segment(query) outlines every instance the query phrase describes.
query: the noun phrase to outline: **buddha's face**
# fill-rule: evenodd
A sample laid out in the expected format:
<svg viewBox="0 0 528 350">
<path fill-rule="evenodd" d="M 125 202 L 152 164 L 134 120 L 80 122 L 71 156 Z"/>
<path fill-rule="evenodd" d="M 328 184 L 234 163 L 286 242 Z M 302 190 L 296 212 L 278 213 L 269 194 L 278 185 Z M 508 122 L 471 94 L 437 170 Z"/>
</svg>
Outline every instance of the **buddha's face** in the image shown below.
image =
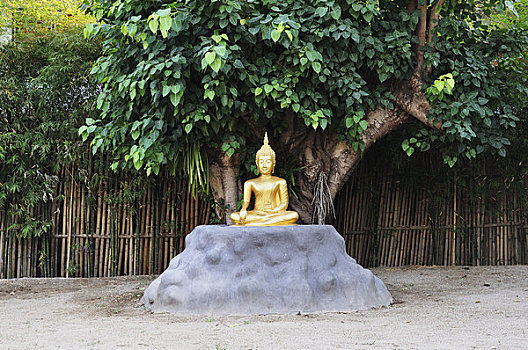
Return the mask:
<svg viewBox="0 0 528 350">
<path fill-rule="evenodd" d="M 259 172 L 263 175 L 270 175 L 272 172 L 274 164 L 273 163 L 272 156 L 270 155 L 267 155 L 263 156 L 259 156 L 257 160 L 257 165 Z"/>
</svg>

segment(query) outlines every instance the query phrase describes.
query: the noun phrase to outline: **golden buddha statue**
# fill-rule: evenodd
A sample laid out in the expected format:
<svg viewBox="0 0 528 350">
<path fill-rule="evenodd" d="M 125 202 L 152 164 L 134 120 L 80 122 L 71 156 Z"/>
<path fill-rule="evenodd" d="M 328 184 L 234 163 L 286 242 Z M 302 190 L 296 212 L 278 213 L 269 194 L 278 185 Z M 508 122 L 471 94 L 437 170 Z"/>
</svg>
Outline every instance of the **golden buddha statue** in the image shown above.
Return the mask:
<svg viewBox="0 0 528 350">
<path fill-rule="evenodd" d="M 243 204 L 240 212 L 233 212 L 230 217 L 233 222 L 237 225 L 256 226 L 268 226 L 291 225 L 295 224 L 299 217 L 298 213 L 294 211 L 286 211 L 289 201 L 287 184 L 285 180 L 271 175 L 273 173 L 275 165 L 275 153 L 269 145 L 268 137 L 266 132 L 264 139 L 264 144 L 257 153 L 256 158 L 256 165 L 261 175 L 257 178 L 249 180 L 244 183 Z M 252 193 L 255 193 L 255 201 L 254 210 L 247 211 L 249 205 Z"/>
</svg>

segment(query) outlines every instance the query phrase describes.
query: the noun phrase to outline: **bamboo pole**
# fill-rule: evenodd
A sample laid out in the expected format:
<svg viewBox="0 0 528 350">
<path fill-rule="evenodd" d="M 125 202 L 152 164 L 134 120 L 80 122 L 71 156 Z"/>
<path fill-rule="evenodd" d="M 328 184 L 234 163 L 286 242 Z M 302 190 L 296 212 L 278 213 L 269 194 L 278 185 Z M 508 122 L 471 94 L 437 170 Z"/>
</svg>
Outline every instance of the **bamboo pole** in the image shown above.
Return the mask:
<svg viewBox="0 0 528 350">
<path fill-rule="evenodd" d="M 125 269 L 126 271 L 126 257 L 127 253 L 126 246 L 127 239 L 123 238 L 126 234 L 127 218 L 126 214 L 128 205 L 128 203 L 120 203 L 119 208 L 119 213 L 118 217 L 119 217 L 118 223 L 119 225 L 118 229 L 119 235 L 119 249 L 117 271 L 117 275 L 126 274 Z M 119 193 L 123 194 L 123 190 L 124 191 L 120 183 L 119 188 Z"/>
<path fill-rule="evenodd" d="M 127 251 L 129 256 L 127 266 L 127 275 L 135 275 L 136 273 L 134 266 L 135 259 L 135 254 L 134 243 L 136 238 L 135 231 L 134 211 L 136 207 L 135 203 L 130 203 L 128 207 L 127 214 L 127 230 L 129 238 L 127 240 Z"/>
<path fill-rule="evenodd" d="M 454 187 L 453 192 L 454 190 L 453 201 L 453 222 L 452 245 L 451 256 L 451 265 L 454 266 L 456 265 L 456 243 L 457 221 L 457 178 L 455 174 L 454 183 Z"/>
<path fill-rule="evenodd" d="M 144 267 L 145 261 L 144 253 L 144 249 L 145 237 L 141 237 L 146 235 L 146 230 L 145 228 L 147 224 L 146 221 L 146 216 L 145 212 L 147 205 L 147 190 L 144 190 L 143 198 L 142 201 L 142 205 L 139 207 L 137 215 L 138 215 L 138 220 L 140 224 L 138 227 L 136 248 L 137 252 L 137 274 L 146 274 Z"/>
<path fill-rule="evenodd" d="M 186 183 L 185 185 L 184 181 L 180 181 L 179 186 L 178 196 L 179 196 L 179 232 L 179 243 L 178 252 L 179 252 L 183 251 L 185 235 L 185 231 L 186 229 L 184 216 L 185 218 L 185 189 Z"/>
<path fill-rule="evenodd" d="M 395 225 L 393 225 L 395 214 L 394 210 L 394 206 L 396 202 L 396 197 L 398 196 L 398 192 L 393 190 L 390 194 L 388 205 L 387 225 L 386 226 L 390 231 L 389 243 L 388 247 L 387 256 L 387 261 L 386 266 L 394 266 L 395 245 L 396 241 L 396 237 L 394 232 L 391 228 Z M 391 183 L 391 188 L 393 189 L 395 188 L 394 183 Z"/>
<path fill-rule="evenodd" d="M 404 220 L 403 224 L 405 228 L 404 243 L 404 251 L 403 258 L 400 263 L 400 265 L 409 265 L 414 256 L 414 249 L 415 236 L 416 230 L 409 228 L 415 223 L 411 220 L 414 219 L 413 213 L 416 213 L 415 206 L 415 191 L 411 187 L 406 184 L 407 199 L 406 197 L 407 204 L 405 208 L 404 215 Z"/>
<path fill-rule="evenodd" d="M 105 265 L 105 261 L 104 261 L 106 250 L 105 252 L 106 242 L 105 235 L 107 234 L 106 230 L 107 210 L 106 197 L 107 199 L 107 178 L 103 174 L 104 179 L 100 186 L 102 187 L 101 197 L 101 202 L 100 231 L 97 233 L 101 236 L 99 239 L 99 248 L 97 252 L 98 256 L 98 267 L 99 265 L 97 277 L 105 277 L 105 271 L 104 269 Z"/>
<path fill-rule="evenodd" d="M 13 260 L 15 263 L 14 268 L 15 266 L 15 272 L 16 278 L 21 278 L 21 259 L 22 251 L 21 253 L 22 244 L 21 239 L 18 235 L 15 240 L 16 248 L 17 249 L 13 251 L 15 252 L 16 250 L 15 256 L 14 254 Z"/>
<path fill-rule="evenodd" d="M 4 272 L 4 265 L 5 261 L 4 254 L 5 236 L 6 224 L 5 226 L 6 218 L 6 214 L 4 211 L 0 216 L 0 279 L 6 278 L 6 274 Z"/>
<path fill-rule="evenodd" d="M 12 269 L 13 271 L 12 262 L 13 244 L 12 245 L 13 238 L 13 234 L 9 231 L 13 231 L 11 230 L 7 230 L 7 245 L 6 252 L 7 250 L 6 258 L 7 256 L 6 267 L 6 278 L 9 278 L 13 276 Z M 9 226 L 9 221 L 7 226 L 8 228 Z"/>
<path fill-rule="evenodd" d="M 123 275 L 132 275 L 132 270 L 130 264 L 131 258 L 133 254 L 130 249 L 130 242 L 133 237 L 133 235 L 130 229 L 131 224 L 129 212 L 130 212 L 130 205 L 128 202 L 124 207 L 123 213 L 124 221 L 122 235 L 125 236 L 130 236 L 123 239 L 124 252 L 123 253 L 123 269 L 122 271 Z"/>
<path fill-rule="evenodd" d="M 113 183 L 111 178 L 105 173 L 106 185 L 105 189 L 106 219 L 106 237 L 104 238 L 105 242 L 104 259 L 104 277 L 111 277 L 112 273 L 112 255 L 114 250 L 112 248 L 114 242 L 113 237 L 113 220 L 115 214 L 113 208 L 113 203 L 111 203 Z"/>
<path fill-rule="evenodd" d="M 144 273 L 148 274 L 152 273 L 152 256 L 149 255 L 152 250 L 152 228 L 151 224 L 152 196 L 152 190 L 148 188 L 147 192 L 148 194 L 147 198 L 146 217 L 146 223 L 145 232 L 146 236 L 145 240 L 144 259 L 145 268 L 144 269 Z"/>
<path fill-rule="evenodd" d="M 169 209 L 170 211 L 170 221 L 169 232 L 170 236 L 169 245 L 169 255 L 171 260 L 176 254 L 175 249 L 175 243 L 176 237 L 175 237 L 177 230 L 175 227 L 176 223 L 175 206 L 176 206 L 175 199 L 175 194 L 177 190 L 177 183 L 171 182 L 170 203 Z"/>
<path fill-rule="evenodd" d="M 381 188 L 379 201 L 378 214 L 378 221 L 376 224 L 376 230 L 379 241 L 379 249 L 378 253 L 379 261 L 379 265 L 385 266 L 384 258 L 386 254 L 384 254 L 386 242 L 384 232 L 379 228 L 384 226 L 384 224 L 386 217 L 384 214 L 384 208 L 387 189 L 387 184 L 384 180 L 384 178 L 381 178 Z"/>
<path fill-rule="evenodd" d="M 97 191 L 97 204 L 96 209 L 94 213 L 95 229 L 95 235 L 101 235 L 102 219 L 102 184 L 99 180 Z M 94 271 L 94 277 L 99 277 L 100 275 L 101 264 L 99 259 L 101 250 L 101 240 L 95 237 L 93 241 L 94 243 L 94 253 L 93 257 Z"/>
<path fill-rule="evenodd" d="M 72 230 L 73 208 L 73 191 L 74 193 L 73 187 L 74 185 L 73 174 L 74 173 L 70 174 L 71 178 L 70 187 L 69 192 L 70 190 L 70 196 L 69 205 L 65 209 L 69 215 L 65 216 L 68 221 L 66 226 L 67 228 L 67 232 L 66 253 L 66 270 L 65 277 L 68 278 L 69 276 L 70 259 L 70 255 L 72 235 Z M 73 165 L 72 166 L 72 172 L 73 170 Z"/>
<path fill-rule="evenodd" d="M 163 270 L 167 267 L 171 258 L 170 249 L 172 246 L 171 242 L 172 238 L 171 231 L 171 212 L 170 208 L 172 204 L 172 182 L 167 180 L 167 188 L 165 204 L 164 217 L 165 223 L 163 232 L 165 237 L 164 246 L 164 255 Z"/>
<path fill-rule="evenodd" d="M 79 245 L 79 270 L 77 273 L 77 277 L 84 277 L 86 269 L 85 264 L 85 252 L 86 238 L 84 238 L 84 193 L 82 184 L 79 182 L 77 185 L 77 220 L 77 232 Z"/>
</svg>

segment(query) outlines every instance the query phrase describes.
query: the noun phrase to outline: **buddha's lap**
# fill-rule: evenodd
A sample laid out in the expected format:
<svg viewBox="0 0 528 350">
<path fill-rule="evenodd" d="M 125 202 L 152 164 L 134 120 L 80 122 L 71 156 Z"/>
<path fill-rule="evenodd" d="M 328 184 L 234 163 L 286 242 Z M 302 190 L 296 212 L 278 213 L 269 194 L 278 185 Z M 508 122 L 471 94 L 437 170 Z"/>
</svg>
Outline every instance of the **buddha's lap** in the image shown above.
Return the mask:
<svg viewBox="0 0 528 350">
<path fill-rule="evenodd" d="M 295 222 L 298 218 L 298 213 L 294 211 L 283 211 L 272 213 L 261 211 L 247 211 L 245 222 L 258 221 L 275 220 L 279 219 L 281 221 L 289 221 L 294 220 Z M 240 212 L 233 212 L 231 215 L 231 219 L 236 222 L 240 222 Z"/>
</svg>

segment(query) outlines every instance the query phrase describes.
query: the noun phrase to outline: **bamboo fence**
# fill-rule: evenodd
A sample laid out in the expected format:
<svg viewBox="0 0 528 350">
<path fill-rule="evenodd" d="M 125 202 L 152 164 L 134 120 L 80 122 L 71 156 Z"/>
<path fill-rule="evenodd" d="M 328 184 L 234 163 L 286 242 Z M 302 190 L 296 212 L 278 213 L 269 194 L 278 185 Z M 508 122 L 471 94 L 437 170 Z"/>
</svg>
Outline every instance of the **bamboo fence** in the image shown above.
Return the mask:
<svg viewBox="0 0 528 350">
<path fill-rule="evenodd" d="M 62 170 L 56 192 L 57 201 L 42 204 L 32 209 L 34 215 L 51 221 L 50 228 L 39 237 L 21 238 L 16 226 L 18 219 L 0 211 L 0 278 L 41 277 L 99 277 L 161 273 L 168 265 L 170 260 L 184 249 L 186 236 L 195 226 L 209 222 L 212 208 L 210 204 L 189 194 L 187 183 L 169 176 L 158 178 L 154 184 L 145 187 L 142 198 L 132 202 L 114 200 L 126 190 L 126 182 L 118 175 L 101 174 L 103 180 L 97 188 L 92 188 L 74 175 L 79 172 L 73 166 Z M 527 211 L 517 193 L 505 191 L 492 197 L 474 195 L 475 178 L 451 178 L 450 190 L 439 197 L 409 181 L 400 181 L 389 172 L 372 176 L 369 167 L 360 168 L 341 191 L 335 202 L 337 218 L 333 224 L 345 239 L 347 252 L 364 266 L 528 264 L 527 241 L 528 237 Z"/>
<path fill-rule="evenodd" d="M 476 179 L 472 177 L 453 178 L 449 180 L 450 190 L 438 198 L 429 191 L 410 182 L 398 180 L 390 173 L 382 175 L 372 175 L 363 167 L 344 187 L 336 199 L 336 219 L 333 225 L 345 238 L 347 252 L 364 266 L 447 265 L 507 265 L 528 263 L 528 229 L 527 210 L 523 206 L 523 201 L 515 191 L 505 191 L 489 196 L 475 196 Z"/>
<path fill-rule="evenodd" d="M 208 222 L 211 214 L 211 205 L 190 194 L 185 181 L 179 181 L 169 177 L 160 178 L 158 182 L 146 189 L 142 198 L 133 204 L 114 201 L 125 190 L 126 182 L 120 180 L 119 176 L 109 177 L 103 174 L 105 181 L 95 190 L 73 177 L 74 168 L 67 168 L 62 171 L 60 183 L 56 190 L 61 199 L 36 208 L 39 217 L 52 219 L 51 229 L 39 237 L 21 238 L 17 229 L 9 229 L 19 219 L 0 214 L 0 278 L 41 277 L 101 277 L 160 273 L 168 266 L 170 259 L 182 251 L 185 246 L 185 237 L 195 226 Z M 95 198 L 91 204 L 88 198 Z"/>
</svg>

